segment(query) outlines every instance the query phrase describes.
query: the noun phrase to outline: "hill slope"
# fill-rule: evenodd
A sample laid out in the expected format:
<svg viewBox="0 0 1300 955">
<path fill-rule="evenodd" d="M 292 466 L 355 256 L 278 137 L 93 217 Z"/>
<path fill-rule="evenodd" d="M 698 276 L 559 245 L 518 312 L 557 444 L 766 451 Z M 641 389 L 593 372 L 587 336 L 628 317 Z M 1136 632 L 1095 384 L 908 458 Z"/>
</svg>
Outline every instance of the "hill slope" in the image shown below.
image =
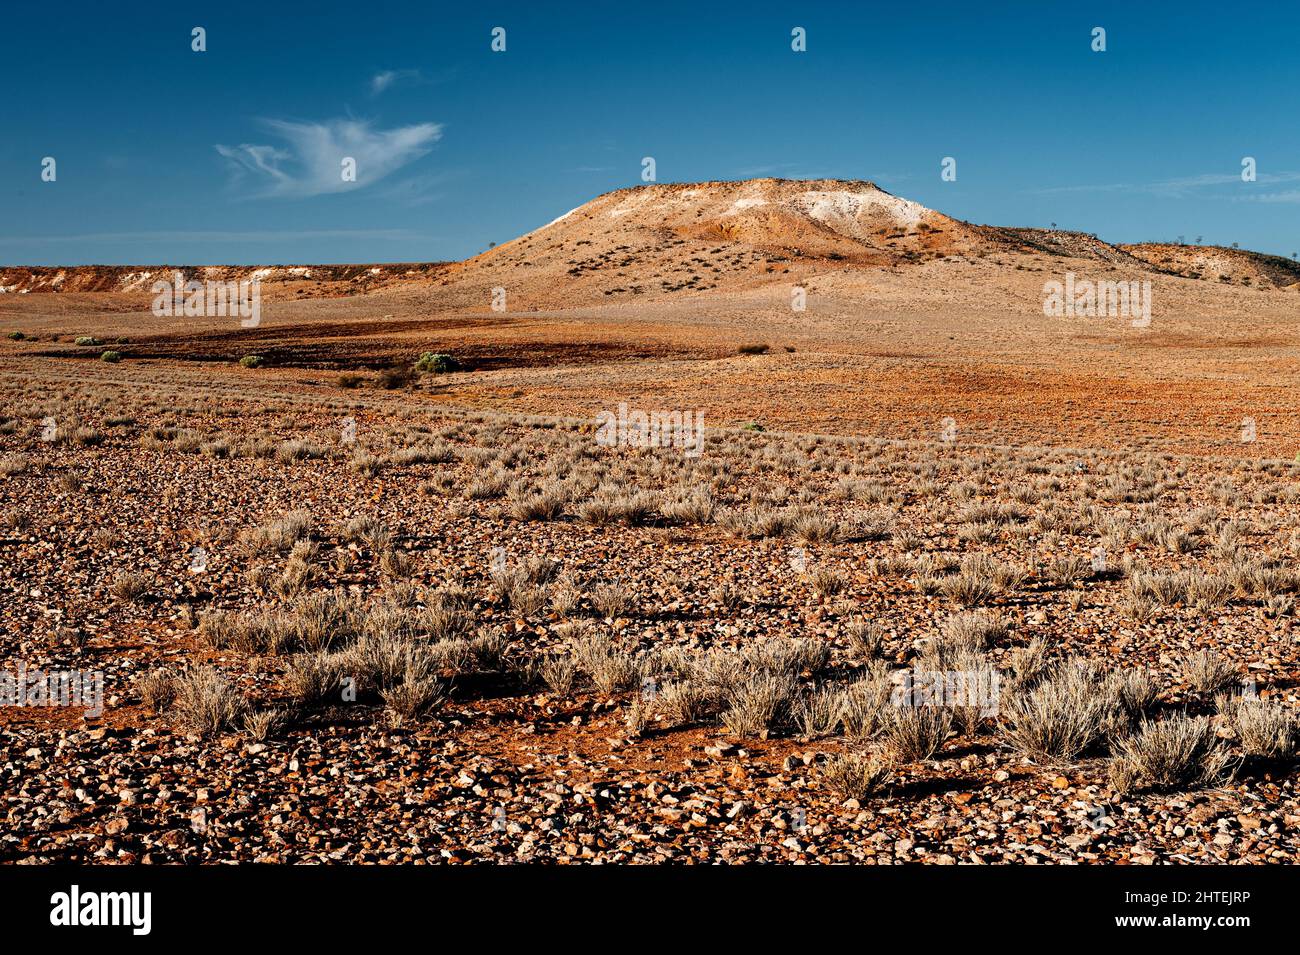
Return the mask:
<svg viewBox="0 0 1300 955">
<path fill-rule="evenodd" d="M 1145 246 L 1115 246 L 1089 234 L 1065 230 L 982 226 L 955 219 L 862 181 L 757 179 L 753 180 L 649 185 L 606 193 L 538 229 L 449 268 L 438 279 L 454 300 L 464 293 L 470 302 L 485 303 L 488 289 L 502 286 L 512 296 L 510 308 L 564 308 L 713 291 L 742 291 L 776 283 L 787 284 L 830 273 L 843 273 L 850 282 L 854 272 L 907 269 L 944 259 L 975 260 L 1008 256 L 1007 266 L 1041 272 L 1045 257 L 1075 260 L 1061 268 L 1091 268 L 1136 276 L 1152 272 L 1198 277 L 1161 263 Z M 1254 287 L 1269 288 L 1291 284 L 1286 260 L 1240 251 L 1232 261 L 1255 277 Z"/>
<path fill-rule="evenodd" d="M 175 273 L 180 273 L 183 283 L 193 280 L 226 282 L 259 279 L 267 292 L 296 292 L 303 289 L 314 297 L 329 297 L 369 291 L 396 282 L 427 279 L 443 270 L 444 263 L 413 263 L 376 265 L 240 266 L 153 265 L 149 266 L 36 266 L 0 267 L 0 294 L 108 292 L 147 295 L 156 281 L 173 282 Z"/>
<path fill-rule="evenodd" d="M 261 278 L 270 297 L 317 298 L 390 290 L 436 307 L 486 309 L 494 287 L 507 289 L 509 310 L 577 307 L 715 291 L 741 291 L 801 281 L 816 275 L 904 269 L 944 259 L 983 260 L 1041 272 L 1044 256 L 1095 263 L 1097 269 L 1130 273 L 1160 273 L 1227 284 L 1300 290 L 1300 265 L 1282 258 L 1233 249 L 1145 244 L 1114 246 L 1088 234 L 1064 230 L 983 226 L 961 221 L 889 193 L 866 181 L 769 179 L 646 185 L 606 193 L 533 231 L 462 262 L 401 265 L 230 267 L 178 267 L 187 278 L 223 280 Z M 0 268 L 0 292 L 121 292 L 144 295 L 157 278 L 171 278 L 172 266 Z"/>
<path fill-rule="evenodd" d="M 1146 243 L 1120 246 L 1125 252 L 1162 271 L 1183 276 L 1230 284 L 1246 285 L 1261 288 L 1287 288 L 1300 291 L 1300 263 L 1281 257 L 1233 248 Z"/>
<path fill-rule="evenodd" d="M 985 231 L 890 194 L 867 182 L 760 180 L 653 185 L 608 192 L 536 230 L 448 269 L 447 282 L 473 280 L 535 290 L 563 286 L 574 300 L 629 294 L 689 292 L 747 287 L 771 281 L 800 263 L 824 268 L 897 266 L 953 254 L 979 253 L 988 242 Z"/>
</svg>

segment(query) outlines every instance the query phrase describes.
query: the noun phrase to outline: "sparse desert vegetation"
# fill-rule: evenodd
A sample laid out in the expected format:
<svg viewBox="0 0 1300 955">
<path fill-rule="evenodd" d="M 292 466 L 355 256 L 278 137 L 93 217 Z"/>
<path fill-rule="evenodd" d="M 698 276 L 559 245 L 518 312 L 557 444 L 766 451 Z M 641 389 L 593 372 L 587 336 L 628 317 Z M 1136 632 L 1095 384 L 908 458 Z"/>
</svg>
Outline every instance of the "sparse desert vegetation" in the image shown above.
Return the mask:
<svg viewBox="0 0 1300 955">
<path fill-rule="evenodd" d="M 513 858 L 952 861 L 1287 860 L 1294 856 L 1296 721 L 1293 601 L 1300 588 L 1300 520 L 1293 462 L 709 428 L 706 453 L 600 446 L 590 420 L 423 406 L 415 393 L 367 389 L 358 401 L 326 379 L 309 400 L 276 385 L 241 382 L 200 401 L 183 376 L 134 382 L 126 362 L 87 382 L 50 378 L 8 365 L 10 425 L 0 430 L 0 504 L 7 518 L 2 584 L 15 609 L 5 621 L 6 654 L 36 667 L 104 669 L 109 706 L 95 719 L 70 710 L 4 710 L 6 757 L 40 764 L 17 793 L 0 850 L 9 858 L 173 861 L 216 858 L 344 861 Z M 208 811 L 202 840 L 188 821 L 200 800 Z M 55 831 L 40 806 L 67 819 Z M 51 418 L 61 439 L 41 439 Z"/>
</svg>

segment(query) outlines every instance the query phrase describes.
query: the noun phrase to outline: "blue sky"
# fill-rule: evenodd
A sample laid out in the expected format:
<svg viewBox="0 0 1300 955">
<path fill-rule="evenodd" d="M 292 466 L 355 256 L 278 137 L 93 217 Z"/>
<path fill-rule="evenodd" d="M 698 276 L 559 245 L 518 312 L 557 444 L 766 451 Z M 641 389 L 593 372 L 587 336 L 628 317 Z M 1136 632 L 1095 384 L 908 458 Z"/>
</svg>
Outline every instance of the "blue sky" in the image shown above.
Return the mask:
<svg viewBox="0 0 1300 955">
<path fill-rule="evenodd" d="M 763 176 L 861 178 L 941 211 L 980 223 L 1073 227 L 1116 241 L 1196 239 L 1289 255 L 1300 250 L 1300 127 L 1293 110 L 1300 79 L 1300 5 L 1197 3 L 835 3 L 461 4 L 369 2 L 284 4 L 221 2 L 11 4 L 0 43 L 5 112 L 0 150 L 0 264 L 385 262 L 462 258 L 533 229 L 604 191 L 640 183 L 642 156 L 655 157 L 659 182 Z M 808 52 L 791 52 L 790 31 L 806 27 Z M 340 156 L 357 158 L 357 182 L 344 183 Z M 207 29 L 207 52 L 191 51 L 192 27 Z M 957 159 L 957 181 L 940 181 L 940 162 Z M 495 25 L 506 28 L 506 52 L 489 49 Z M 1257 181 L 1241 182 L 1241 161 L 1256 158 Z M 1090 50 L 1095 26 L 1106 28 L 1107 52 Z M 55 157 L 57 181 L 41 182 L 41 161 Z"/>
</svg>

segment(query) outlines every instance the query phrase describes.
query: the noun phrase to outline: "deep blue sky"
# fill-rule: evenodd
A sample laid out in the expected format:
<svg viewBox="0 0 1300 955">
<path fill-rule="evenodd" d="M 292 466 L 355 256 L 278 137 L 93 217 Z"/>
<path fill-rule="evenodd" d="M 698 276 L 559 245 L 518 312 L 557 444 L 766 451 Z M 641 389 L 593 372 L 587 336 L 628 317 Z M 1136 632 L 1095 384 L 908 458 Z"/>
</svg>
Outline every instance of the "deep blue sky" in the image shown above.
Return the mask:
<svg viewBox="0 0 1300 955">
<path fill-rule="evenodd" d="M 655 156 L 660 182 L 761 176 L 862 178 L 951 215 L 992 224 L 1061 226 L 1095 232 L 1112 242 L 1185 237 L 1290 255 L 1300 248 L 1300 126 L 1294 109 L 1300 85 L 1300 3 L 782 3 L 456 4 L 380 2 L 250 3 L 99 3 L 9 4 L 0 43 L 3 131 L 0 144 L 0 264 L 372 262 L 458 259 L 542 225 L 603 191 L 640 183 L 641 157 Z M 358 183 L 345 187 L 336 173 L 339 153 L 358 155 Z M 789 50 L 794 25 L 808 29 L 808 52 Z M 207 53 L 190 52 L 193 26 L 207 28 Z M 1240 181 L 1243 156 L 1257 158 L 1258 182 Z M 1092 27 L 1106 27 L 1108 52 L 1090 51 Z M 490 30 L 506 27 L 507 52 L 491 53 Z M 940 181 L 940 160 L 957 158 L 957 182 Z M 44 156 L 57 159 L 57 182 L 39 179 Z"/>
</svg>

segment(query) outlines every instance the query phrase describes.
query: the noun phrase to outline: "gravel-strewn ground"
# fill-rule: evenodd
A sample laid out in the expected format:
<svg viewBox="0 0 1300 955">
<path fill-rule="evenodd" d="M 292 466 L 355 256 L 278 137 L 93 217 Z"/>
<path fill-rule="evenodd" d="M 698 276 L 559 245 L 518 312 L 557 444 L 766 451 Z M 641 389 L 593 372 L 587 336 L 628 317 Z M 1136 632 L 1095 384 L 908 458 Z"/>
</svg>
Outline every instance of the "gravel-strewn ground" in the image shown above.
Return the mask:
<svg viewBox="0 0 1300 955">
<path fill-rule="evenodd" d="M 103 671 L 105 710 L 0 707 L 4 816 L 0 858 L 9 861 L 820 861 L 1035 862 L 1294 861 L 1300 817 L 1294 769 L 1300 533 L 1294 463 L 971 444 L 969 440 L 906 442 L 710 429 L 703 453 L 602 446 L 591 422 L 464 411 L 434 403 L 442 379 L 429 375 L 408 391 L 288 383 L 271 373 L 214 374 L 209 390 L 164 364 L 140 364 L 72 380 L 67 361 L 6 362 L 0 418 L 0 669 Z M 862 701 L 876 689 L 933 666 L 997 671 L 1002 682 L 990 712 L 931 732 L 932 755 L 890 697 L 874 709 Z M 1105 704 L 1079 752 L 1055 759 L 1016 744 L 1015 701 L 1079 672 Z M 1189 718 L 1205 730 L 1166 784 L 1117 758 L 1144 723 Z M 832 785 L 845 753 L 867 760 L 880 777 L 855 793 Z M 1245 692 L 1272 729 L 1268 741 L 1244 737 L 1229 700 Z M 1143 674 L 1147 690 L 1120 695 L 1116 674 Z"/>
</svg>

